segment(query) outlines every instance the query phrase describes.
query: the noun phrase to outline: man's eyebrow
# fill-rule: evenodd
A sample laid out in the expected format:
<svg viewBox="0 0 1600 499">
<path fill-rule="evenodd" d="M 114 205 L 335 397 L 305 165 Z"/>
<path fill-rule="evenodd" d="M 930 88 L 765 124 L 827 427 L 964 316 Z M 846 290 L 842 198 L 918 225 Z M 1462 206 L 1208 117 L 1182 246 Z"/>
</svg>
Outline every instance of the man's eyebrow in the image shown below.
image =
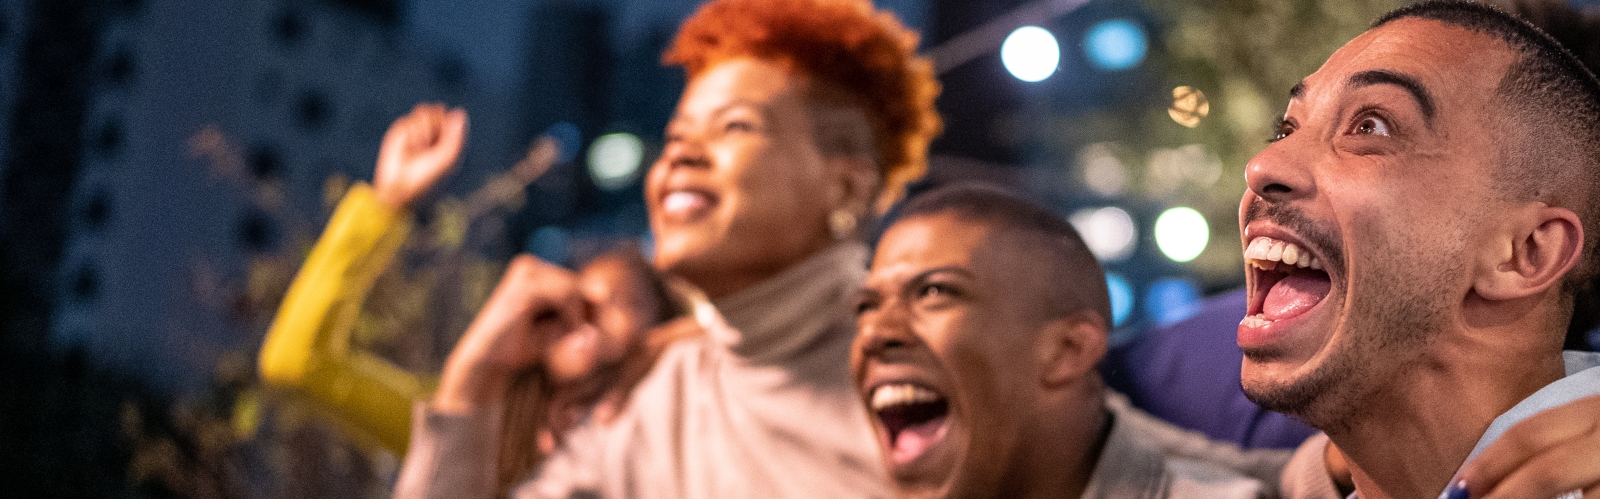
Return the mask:
<svg viewBox="0 0 1600 499">
<path fill-rule="evenodd" d="M 1289 95 L 1291 99 L 1298 99 L 1305 93 L 1306 85 L 1303 80 L 1296 83 L 1289 91 Z"/>
<path fill-rule="evenodd" d="M 1425 120 L 1430 127 L 1435 113 L 1435 104 L 1430 92 L 1416 79 L 1407 75 L 1386 70 L 1366 70 L 1354 74 L 1347 80 L 1346 85 L 1352 88 L 1357 88 L 1375 85 L 1385 84 L 1397 86 L 1409 92 L 1417 102 L 1424 116 Z"/>
</svg>

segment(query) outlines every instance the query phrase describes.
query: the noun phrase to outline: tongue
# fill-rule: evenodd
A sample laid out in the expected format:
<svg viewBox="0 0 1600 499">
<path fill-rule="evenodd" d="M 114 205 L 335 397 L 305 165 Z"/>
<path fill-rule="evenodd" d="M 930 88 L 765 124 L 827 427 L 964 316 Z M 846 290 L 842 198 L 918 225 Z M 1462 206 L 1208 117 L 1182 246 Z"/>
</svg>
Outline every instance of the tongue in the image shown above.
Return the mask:
<svg viewBox="0 0 1600 499">
<path fill-rule="evenodd" d="M 908 426 L 899 431 L 895 438 L 892 454 L 892 460 L 896 463 L 905 463 L 911 461 L 936 444 L 944 437 L 946 432 L 945 417 L 938 417 L 928 421 Z"/>
<path fill-rule="evenodd" d="M 1298 316 L 1318 304 L 1329 292 L 1331 283 L 1327 275 L 1319 272 L 1298 272 L 1280 279 L 1269 291 L 1263 306 L 1262 312 L 1266 320 L 1277 320 Z"/>
</svg>

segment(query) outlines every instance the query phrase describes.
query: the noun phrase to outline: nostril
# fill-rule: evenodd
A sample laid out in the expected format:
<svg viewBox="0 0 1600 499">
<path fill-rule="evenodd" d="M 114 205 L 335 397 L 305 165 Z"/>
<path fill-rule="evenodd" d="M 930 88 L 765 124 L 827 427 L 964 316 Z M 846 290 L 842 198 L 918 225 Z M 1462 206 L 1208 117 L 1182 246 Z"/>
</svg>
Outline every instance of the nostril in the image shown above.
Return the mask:
<svg viewBox="0 0 1600 499">
<path fill-rule="evenodd" d="M 1262 190 L 1264 194 L 1286 194 L 1292 192 L 1292 189 L 1285 185 L 1280 183 L 1272 183 L 1265 186 Z"/>
</svg>

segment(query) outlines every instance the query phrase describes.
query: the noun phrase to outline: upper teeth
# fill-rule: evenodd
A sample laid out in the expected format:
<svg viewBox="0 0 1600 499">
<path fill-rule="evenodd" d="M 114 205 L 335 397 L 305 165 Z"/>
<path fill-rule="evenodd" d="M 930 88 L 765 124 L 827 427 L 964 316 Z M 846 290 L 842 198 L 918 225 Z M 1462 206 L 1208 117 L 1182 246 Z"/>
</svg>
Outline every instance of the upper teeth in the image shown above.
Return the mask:
<svg viewBox="0 0 1600 499">
<path fill-rule="evenodd" d="M 709 204 L 709 200 L 702 194 L 690 191 L 675 191 L 664 197 L 662 204 L 665 211 L 671 213 L 683 212 L 703 208 Z"/>
<path fill-rule="evenodd" d="M 892 406 L 936 401 L 942 398 L 939 394 L 931 390 L 915 385 L 907 383 L 882 385 L 874 389 L 870 404 L 871 410 L 878 410 Z"/>
<path fill-rule="evenodd" d="M 1278 262 L 1303 268 L 1322 269 L 1322 263 L 1308 251 L 1290 242 L 1277 240 L 1265 237 L 1256 237 L 1243 252 L 1247 263 L 1258 268 L 1269 270 L 1275 269 Z"/>
</svg>

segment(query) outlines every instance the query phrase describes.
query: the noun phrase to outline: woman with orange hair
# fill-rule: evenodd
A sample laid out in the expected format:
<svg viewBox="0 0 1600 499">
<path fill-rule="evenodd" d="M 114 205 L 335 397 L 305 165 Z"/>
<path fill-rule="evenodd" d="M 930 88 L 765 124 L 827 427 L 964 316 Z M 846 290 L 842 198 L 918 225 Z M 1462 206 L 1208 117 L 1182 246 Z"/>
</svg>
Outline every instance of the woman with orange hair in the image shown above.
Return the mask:
<svg viewBox="0 0 1600 499">
<path fill-rule="evenodd" d="M 646 178 L 646 203 L 655 243 L 654 267 L 689 282 L 703 296 L 692 313 L 705 334 L 672 343 L 612 413 L 593 416 L 573 430 L 514 494 L 519 497 L 887 497 L 889 483 L 863 406 L 851 384 L 847 362 L 855 326 L 849 312 L 868 257 L 860 229 L 898 198 L 905 183 L 924 172 L 926 146 L 940 126 L 932 105 L 938 90 L 930 63 L 915 56 L 916 35 L 863 0 L 713 0 L 685 22 L 664 61 L 684 67 L 690 79 L 667 129 L 665 148 Z M 568 278 L 543 265 L 514 265 L 448 360 L 437 393 L 420 407 L 396 496 L 485 497 L 495 494 L 494 466 L 503 426 L 500 417 L 515 373 L 534 361 L 534 324 L 580 324 L 582 305 Z"/>
</svg>

